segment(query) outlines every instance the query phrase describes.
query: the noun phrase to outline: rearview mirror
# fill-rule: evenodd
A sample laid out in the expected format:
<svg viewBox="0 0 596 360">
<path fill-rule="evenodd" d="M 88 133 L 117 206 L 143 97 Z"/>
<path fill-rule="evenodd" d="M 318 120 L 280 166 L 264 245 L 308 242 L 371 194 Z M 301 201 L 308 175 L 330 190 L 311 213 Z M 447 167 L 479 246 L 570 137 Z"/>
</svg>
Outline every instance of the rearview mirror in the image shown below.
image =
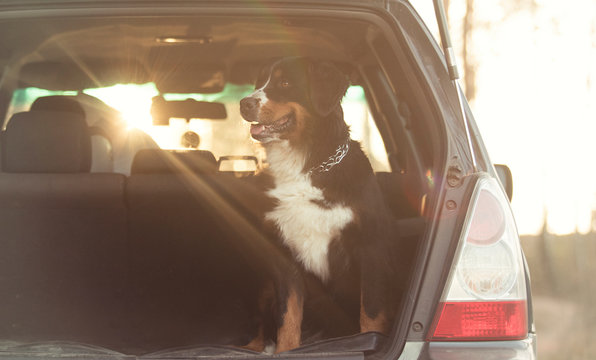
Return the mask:
<svg viewBox="0 0 596 360">
<path fill-rule="evenodd" d="M 193 99 L 188 99 L 180 101 L 168 101 L 161 97 L 155 97 L 152 102 L 151 113 L 154 125 L 169 125 L 169 118 L 182 118 L 188 121 L 191 119 L 199 119 L 222 120 L 227 118 L 227 112 L 224 103 L 197 101 Z"/>
<path fill-rule="evenodd" d="M 494 166 L 498 177 L 510 201 L 512 200 L 513 190 L 513 182 L 511 170 L 509 169 L 507 165 L 499 164 L 495 164 Z"/>
</svg>

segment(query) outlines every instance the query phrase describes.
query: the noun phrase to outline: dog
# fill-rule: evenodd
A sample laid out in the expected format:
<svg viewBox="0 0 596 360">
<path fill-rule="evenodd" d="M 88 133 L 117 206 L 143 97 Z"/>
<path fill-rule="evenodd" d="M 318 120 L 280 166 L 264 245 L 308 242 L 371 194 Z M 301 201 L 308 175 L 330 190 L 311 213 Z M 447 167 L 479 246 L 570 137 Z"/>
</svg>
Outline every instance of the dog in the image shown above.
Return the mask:
<svg viewBox="0 0 596 360">
<path fill-rule="evenodd" d="M 316 306 L 322 302 L 311 298 L 311 289 L 321 290 L 334 302 L 346 304 L 347 313 L 352 314 L 360 332 L 373 331 L 388 334 L 394 317 L 397 300 L 395 255 L 398 250 L 394 228 L 370 163 L 358 142 L 351 139 L 340 103 L 349 85 L 347 77 L 332 63 L 304 57 L 291 57 L 278 60 L 264 70 L 257 80 L 254 92 L 240 101 L 240 110 L 243 118 L 250 123 L 250 135 L 264 147 L 269 166 L 264 173 L 272 179 L 265 193 L 272 201 L 272 206 L 263 214 L 263 220 L 274 233 L 282 253 L 287 255 L 283 260 L 275 259 L 271 279 L 261 292 L 259 303 L 261 315 L 273 319 L 269 327 L 266 321 L 260 322 L 258 335 L 246 347 L 258 351 L 262 350 L 268 337 L 277 342 L 275 352 L 280 353 L 300 346 L 305 316 L 304 310 L 312 299 Z M 315 318 L 334 312 L 326 311 Z"/>
</svg>

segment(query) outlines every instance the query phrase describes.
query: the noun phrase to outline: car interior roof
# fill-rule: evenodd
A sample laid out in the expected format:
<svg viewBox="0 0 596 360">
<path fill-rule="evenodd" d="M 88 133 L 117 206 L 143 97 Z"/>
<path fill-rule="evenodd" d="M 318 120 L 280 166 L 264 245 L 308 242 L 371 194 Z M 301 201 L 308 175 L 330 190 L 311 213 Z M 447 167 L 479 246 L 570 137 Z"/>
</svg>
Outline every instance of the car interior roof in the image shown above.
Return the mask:
<svg viewBox="0 0 596 360">
<path fill-rule="evenodd" d="M 363 53 L 365 39 L 370 25 L 361 21 L 349 21 L 324 18 L 275 18 L 255 17 L 249 20 L 230 17 L 213 18 L 187 17 L 93 17 L 80 18 L 21 20 L 17 23 L 7 21 L 0 23 L 0 31 L 5 35 L 0 40 L 1 54 L 10 54 L 11 58 L 0 61 L 16 63 L 26 71 L 27 65 L 38 64 L 29 77 L 26 72 L 21 75 L 28 83 L 20 84 L 56 90 L 81 90 L 85 88 L 112 85 L 119 82 L 143 83 L 157 78 L 177 67 L 188 65 L 208 68 L 210 63 L 225 66 L 227 81 L 239 84 L 252 83 L 256 65 L 272 58 L 295 55 L 312 56 L 349 64 L 366 57 Z M 80 74 L 70 72 L 67 77 L 57 75 L 69 69 L 80 69 Z M 33 83 L 36 76 L 40 84 Z"/>
</svg>

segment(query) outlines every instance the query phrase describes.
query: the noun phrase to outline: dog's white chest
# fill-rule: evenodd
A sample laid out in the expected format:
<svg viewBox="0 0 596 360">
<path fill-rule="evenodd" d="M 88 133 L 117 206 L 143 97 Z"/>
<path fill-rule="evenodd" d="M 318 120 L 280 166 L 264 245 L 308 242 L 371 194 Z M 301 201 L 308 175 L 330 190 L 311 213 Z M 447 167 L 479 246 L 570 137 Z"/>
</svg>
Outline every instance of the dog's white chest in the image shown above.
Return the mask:
<svg viewBox="0 0 596 360">
<path fill-rule="evenodd" d="M 321 280 L 326 281 L 329 276 L 328 252 L 331 241 L 340 235 L 341 230 L 353 219 L 353 211 L 349 207 L 338 205 L 327 207 L 322 207 L 312 201 L 323 201 L 324 197 L 321 190 L 312 185 L 308 176 L 302 174 L 293 179 L 279 183 L 267 193 L 279 201 L 276 207 L 266 215 L 266 219 L 272 221 L 278 226 L 284 242 L 307 270 L 317 275 Z"/>
</svg>

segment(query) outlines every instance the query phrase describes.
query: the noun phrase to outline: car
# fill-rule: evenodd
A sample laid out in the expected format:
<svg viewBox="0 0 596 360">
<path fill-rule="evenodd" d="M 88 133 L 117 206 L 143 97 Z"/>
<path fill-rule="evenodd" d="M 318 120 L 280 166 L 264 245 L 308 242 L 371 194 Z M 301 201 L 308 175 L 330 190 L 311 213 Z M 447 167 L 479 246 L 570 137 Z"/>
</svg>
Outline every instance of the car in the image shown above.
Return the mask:
<svg viewBox="0 0 596 360">
<path fill-rule="evenodd" d="M 221 1 L 181 0 L 162 2 L 147 0 L 0 0 L 0 109 L 3 121 L 0 148 L 0 358 L 234 358 L 451 359 L 455 358 L 536 359 L 536 348 L 529 275 L 510 206 L 512 183 L 508 167 L 491 163 L 471 111 L 459 88 L 440 1 L 435 1 L 445 52 L 441 48 L 411 4 L 405 0 L 333 0 L 322 2 L 303 0 Z M 320 301 L 304 311 L 316 330 L 303 336 L 302 346 L 276 355 L 243 348 L 257 332 L 252 310 L 258 296 L 254 284 L 258 263 L 276 256 L 260 229 L 258 174 L 268 167 L 267 159 L 240 116 L 239 101 L 252 92 L 260 69 L 272 60 L 289 56 L 316 58 L 336 65 L 351 81 L 342 105 L 353 139 L 360 141 L 370 160 L 389 212 L 401 231 L 391 235 L 403 244 L 401 270 L 394 280 L 402 288 L 391 333 L 360 333 L 352 318 L 338 310 L 332 300 Z"/>
</svg>

